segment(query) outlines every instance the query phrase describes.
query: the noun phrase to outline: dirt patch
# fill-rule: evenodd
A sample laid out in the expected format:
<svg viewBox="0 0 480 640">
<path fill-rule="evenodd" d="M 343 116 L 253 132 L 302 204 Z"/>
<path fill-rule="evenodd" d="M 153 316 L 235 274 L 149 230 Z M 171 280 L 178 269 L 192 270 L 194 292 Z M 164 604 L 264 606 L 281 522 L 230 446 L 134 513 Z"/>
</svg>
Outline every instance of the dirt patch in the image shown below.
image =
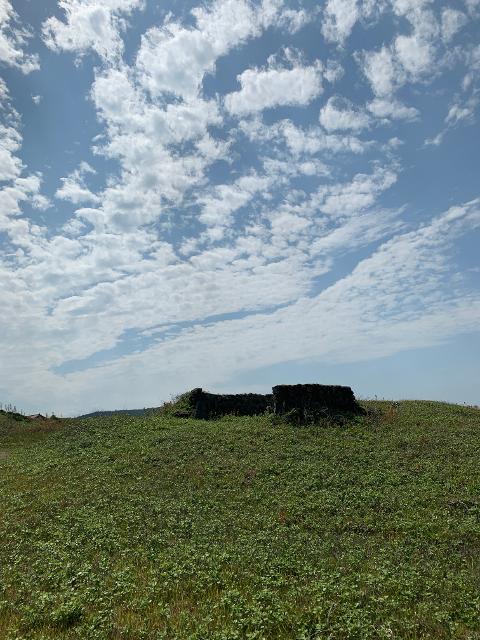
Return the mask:
<svg viewBox="0 0 480 640">
<path fill-rule="evenodd" d="M 9 455 L 7 451 L 1 450 L 0 451 L 0 461 L 5 460 L 8 456 Z"/>
</svg>

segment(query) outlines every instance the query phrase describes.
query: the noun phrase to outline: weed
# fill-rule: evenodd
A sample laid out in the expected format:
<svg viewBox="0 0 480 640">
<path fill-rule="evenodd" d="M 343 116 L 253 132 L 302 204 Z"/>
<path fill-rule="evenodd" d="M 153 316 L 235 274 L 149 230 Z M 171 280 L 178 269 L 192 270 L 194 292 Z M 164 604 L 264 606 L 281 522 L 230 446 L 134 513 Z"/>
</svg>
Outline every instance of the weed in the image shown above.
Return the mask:
<svg viewBox="0 0 480 640">
<path fill-rule="evenodd" d="M 102 417 L 81 421 L 53 421 L 40 425 L 0 421 L 0 467 L 0 638 L 7 640 L 115 640 L 232 639 L 296 640 L 393 638 L 480 639 L 480 413 L 477 409 L 428 402 L 368 403 L 367 414 L 339 424 L 294 427 L 269 416 L 201 421 L 164 415 Z"/>
</svg>

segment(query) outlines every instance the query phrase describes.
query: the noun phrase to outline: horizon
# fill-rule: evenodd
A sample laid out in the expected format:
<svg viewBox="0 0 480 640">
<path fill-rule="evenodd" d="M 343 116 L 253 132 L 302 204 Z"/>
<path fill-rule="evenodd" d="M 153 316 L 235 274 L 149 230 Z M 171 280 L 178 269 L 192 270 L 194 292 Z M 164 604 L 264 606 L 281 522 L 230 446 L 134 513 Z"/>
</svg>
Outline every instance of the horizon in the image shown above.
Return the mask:
<svg viewBox="0 0 480 640">
<path fill-rule="evenodd" d="M 480 160 L 478 115 L 480 102 L 480 0 L 327 0 L 321 4 L 299 0 L 164 2 L 161 7 L 152 0 L 0 0 L 0 287 L 3 302 L 0 323 L 0 400 L 31 414 L 48 409 L 58 415 L 158 406 L 173 396 L 199 386 L 216 393 L 263 392 L 275 384 L 310 383 L 350 385 L 357 398 L 426 399 L 478 406 L 480 371 Z"/>
</svg>

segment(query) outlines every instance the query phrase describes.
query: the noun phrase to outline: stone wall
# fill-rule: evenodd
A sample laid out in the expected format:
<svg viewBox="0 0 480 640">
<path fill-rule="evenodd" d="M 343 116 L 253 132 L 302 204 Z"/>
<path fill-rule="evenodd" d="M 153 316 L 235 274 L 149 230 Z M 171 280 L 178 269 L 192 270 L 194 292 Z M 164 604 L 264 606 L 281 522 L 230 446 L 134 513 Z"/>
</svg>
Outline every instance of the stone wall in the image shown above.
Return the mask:
<svg viewBox="0 0 480 640">
<path fill-rule="evenodd" d="M 268 408 L 273 409 L 273 397 L 270 393 L 266 395 L 260 394 L 213 394 L 204 392 L 201 388 L 192 390 L 189 394 L 193 417 L 201 419 L 206 419 L 218 417 L 226 415 L 251 416 L 261 414 L 266 412 Z"/>
<path fill-rule="evenodd" d="M 310 422 L 322 417 L 331 417 L 348 414 L 360 414 L 365 412 L 357 403 L 351 387 L 341 386 L 310 384 L 303 385 L 280 385 L 273 387 L 273 394 L 213 394 L 205 392 L 200 388 L 194 389 L 184 396 L 187 406 L 183 411 L 182 415 L 190 415 L 199 419 L 208 419 L 228 415 L 248 416 L 257 415 L 270 411 L 280 416 L 294 412 L 298 422 Z"/>
<path fill-rule="evenodd" d="M 292 411 L 296 412 L 300 421 L 306 421 L 322 417 L 330 417 L 340 414 L 363 414 L 364 410 L 356 401 L 352 389 L 346 386 L 311 384 L 299 384 L 297 385 L 280 385 L 273 387 L 274 411 L 275 415 L 285 415 Z"/>
</svg>

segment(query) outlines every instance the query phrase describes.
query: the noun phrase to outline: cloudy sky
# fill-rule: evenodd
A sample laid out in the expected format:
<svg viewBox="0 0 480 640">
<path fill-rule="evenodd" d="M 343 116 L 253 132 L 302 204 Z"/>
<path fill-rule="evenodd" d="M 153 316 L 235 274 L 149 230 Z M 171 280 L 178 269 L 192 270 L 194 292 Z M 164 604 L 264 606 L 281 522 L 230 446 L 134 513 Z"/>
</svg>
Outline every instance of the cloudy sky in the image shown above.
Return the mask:
<svg viewBox="0 0 480 640">
<path fill-rule="evenodd" d="M 198 3 L 173 0 L 0 0 L 0 399 L 26 410 L 55 411 L 67 415 L 97 409 L 155 406 L 176 393 L 198 385 L 213 391 L 267 391 L 274 383 L 312 382 L 350 384 L 359 397 L 427 398 L 480 404 L 480 155 L 478 118 L 480 95 L 480 0 L 328 0 L 324 2 L 277 0 L 226 0 Z"/>
</svg>

